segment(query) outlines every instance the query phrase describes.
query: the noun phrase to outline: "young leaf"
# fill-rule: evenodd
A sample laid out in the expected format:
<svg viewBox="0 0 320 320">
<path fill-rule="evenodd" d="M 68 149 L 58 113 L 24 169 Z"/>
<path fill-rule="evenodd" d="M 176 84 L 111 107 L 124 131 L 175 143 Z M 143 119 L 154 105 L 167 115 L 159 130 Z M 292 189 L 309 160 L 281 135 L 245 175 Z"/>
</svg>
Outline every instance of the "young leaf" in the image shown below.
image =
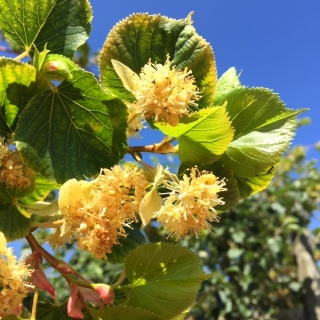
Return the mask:
<svg viewBox="0 0 320 320">
<path fill-rule="evenodd" d="M 144 244 L 132 251 L 127 257 L 125 263 L 125 269 L 127 277 L 131 285 L 131 290 L 129 299 L 127 305 L 138 308 L 149 310 L 161 316 L 165 319 L 169 319 L 182 313 L 194 303 L 196 294 L 202 281 L 210 277 L 202 271 L 202 268 L 196 255 L 186 248 L 175 245 L 163 243 Z"/>
<path fill-rule="evenodd" d="M 33 66 L 38 70 L 40 70 L 47 55 L 50 51 L 51 50 L 47 50 L 46 45 L 45 43 L 43 51 L 41 51 L 39 52 L 37 48 L 34 45 L 34 49 Z"/>
<path fill-rule="evenodd" d="M 190 18 L 182 20 L 175 20 L 160 15 L 134 14 L 120 22 L 111 30 L 101 51 L 99 64 L 101 75 L 101 82 L 109 91 L 130 102 L 134 101 L 133 96 L 125 87 L 111 62 L 112 59 L 119 61 L 128 67 L 137 74 L 140 74 L 142 67 L 149 62 L 149 58 L 153 62 L 164 64 L 166 60 L 166 55 L 169 54 L 173 65 L 178 69 L 183 69 L 187 68 L 191 70 L 202 97 L 199 102 L 199 108 L 205 107 L 211 104 L 215 91 L 217 78 L 216 73 L 215 62 L 212 49 L 206 41 L 196 33 Z"/>
<path fill-rule="evenodd" d="M 92 313 L 94 317 L 94 320 L 127 320 L 125 319 L 132 320 L 140 320 L 144 319 L 153 320 L 165 320 L 164 318 L 160 316 L 149 311 L 138 308 L 134 308 L 122 305 L 118 305 L 118 306 L 109 307 L 98 310 L 92 310 Z"/>
<path fill-rule="evenodd" d="M 53 53 L 59 53 L 71 58 L 78 47 L 85 42 L 88 37 L 91 30 L 90 23 L 92 19 L 91 7 L 87 0 L 80 1 L 78 0 L 48 0 L 44 1 L 32 0 L 25 1 L 15 0 L 0 0 L 0 28 L 5 34 L 7 38 L 11 40 L 18 46 L 25 49 L 28 53 L 32 48 L 34 43 L 38 49 L 43 48 L 47 42 L 47 48 Z"/>
<path fill-rule="evenodd" d="M 66 80 L 53 90 L 48 90 L 39 95 L 35 96 L 22 113 L 18 123 L 15 138 L 17 146 L 28 166 L 48 178 L 54 177 L 60 184 L 71 178 L 81 179 L 92 176 L 98 173 L 102 167 L 109 168 L 118 162 L 126 152 L 126 141 L 127 115 L 126 106 L 118 99 L 104 91 L 100 86 L 92 73 L 81 70 L 72 70 L 72 80 Z"/>
<path fill-rule="evenodd" d="M 71 71 L 73 70 L 80 69 L 74 62 L 67 58 L 61 55 L 55 54 L 48 54 L 44 59 L 41 66 L 40 71 L 49 79 L 61 81 L 65 79 L 71 79 L 72 75 Z"/>
<path fill-rule="evenodd" d="M 206 108 L 194 113 L 189 117 L 184 117 L 176 127 L 169 126 L 162 123 L 153 124 L 165 134 L 174 137 L 176 137 L 179 142 L 179 147 L 178 151 L 181 162 L 190 164 L 211 163 L 217 160 L 225 151 L 232 140 L 234 131 L 229 120 L 229 116 L 226 112 L 225 106 Z"/>
<path fill-rule="evenodd" d="M 7 58 L 0 58 L 0 69 L 1 73 L 0 80 L 0 101 L 2 101 L 0 123 L 0 135 L 4 136 L 15 131 L 15 130 L 19 115 L 33 96 L 41 92 L 50 88 L 50 85 L 43 75 L 32 66 L 28 64 L 23 63 Z"/>
</svg>

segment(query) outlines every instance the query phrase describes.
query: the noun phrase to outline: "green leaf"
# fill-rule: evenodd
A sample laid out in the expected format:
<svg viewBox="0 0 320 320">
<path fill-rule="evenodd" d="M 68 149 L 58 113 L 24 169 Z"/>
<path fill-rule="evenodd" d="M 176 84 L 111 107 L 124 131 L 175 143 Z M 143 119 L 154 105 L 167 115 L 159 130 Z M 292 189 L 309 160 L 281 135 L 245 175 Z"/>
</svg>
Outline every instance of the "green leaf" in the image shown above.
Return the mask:
<svg viewBox="0 0 320 320">
<path fill-rule="evenodd" d="M 215 91 L 217 78 L 214 58 L 212 49 L 206 41 L 196 33 L 189 15 L 188 19 L 176 20 L 166 17 L 158 15 L 138 14 L 134 14 L 120 22 L 111 30 L 101 51 L 99 64 L 101 75 L 101 82 L 109 91 L 130 102 L 134 101 L 132 94 L 125 88 L 120 78 L 115 71 L 111 62 L 112 58 L 124 64 L 139 75 L 142 67 L 149 62 L 149 58 L 153 62 L 164 64 L 166 60 L 166 55 L 169 54 L 173 65 L 178 69 L 183 69 L 187 68 L 191 70 L 202 97 L 199 101 L 199 108 L 203 108 L 211 104 Z"/>
<path fill-rule="evenodd" d="M 5 236 L 8 241 L 13 241 L 22 238 L 27 235 L 30 229 L 31 223 L 31 219 L 23 215 L 13 203 L 14 202 L 6 202 L 0 201 L 0 230 Z M 3 191 L 1 188 L 1 192 Z"/>
<path fill-rule="evenodd" d="M 77 69 L 81 69 L 71 60 L 61 55 L 55 54 L 48 54 L 43 61 L 40 69 L 43 74 L 49 79 L 63 81 L 61 80 L 68 79 L 72 79 L 72 72 L 70 72 Z"/>
<path fill-rule="evenodd" d="M 71 178 L 81 179 L 93 176 L 99 172 L 101 168 L 109 168 L 118 162 L 126 152 L 126 141 L 127 115 L 126 106 L 117 98 L 105 92 L 100 86 L 92 73 L 81 70 L 72 70 L 72 80 L 66 80 L 53 90 L 48 90 L 39 95 L 35 96 L 22 113 L 18 123 L 15 138 L 17 146 L 28 166 L 48 178 L 54 177 L 60 184 Z"/>
<path fill-rule="evenodd" d="M 227 255 L 229 258 L 230 259 L 237 259 L 243 254 L 244 250 L 245 249 L 239 248 L 232 248 L 227 251 Z"/>
<path fill-rule="evenodd" d="M 11 133 L 15 130 L 19 115 L 33 96 L 41 92 L 50 88 L 50 84 L 41 73 L 37 71 L 33 66 L 7 58 L 0 58 L 0 105 L 1 109 L 0 114 L 0 134 L 4 136 L 5 135 Z"/>
<path fill-rule="evenodd" d="M 112 263 L 123 263 L 127 255 L 133 250 L 140 245 L 141 245 L 147 242 L 146 238 L 138 228 L 134 227 L 132 228 L 125 228 L 127 235 L 126 237 L 119 237 L 118 240 L 121 243 L 112 247 L 112 251 L 111 253 L 107 255 L 108 261 Z"/>
<path fill-rule="evenodd" d="M 85 42 L 88 37 L 91 30 L 90 23 L 92 19 L 91 7 L 88 1 L 84 0 L 30 0 L 26 1 L 16 0 L 0 0 L 0 28 L 5 34 L 7 38 L 11 40 L 18 46 L 25 49 L 28 53 L 32 49 L 33 43 L 40 51 L 47 42 L 47 48 L 53 53 L 58 53 L 66 56 L 72 58 L 76 49 Z"/>
<path fill-rule="evenodd" d="M 219 158 L 225 152 L 233 137 L 233 130 L 224 106 L 212 107 L 195 112 L 189 117 L 183 118 L 179 124 L 174 127 L 161 123 L 155 123 L 154 125 L 167 135 L 178 138 L 179 146 L 178 152 L 181 162 L 190 164 L 203 163 L 211 163 Z"/>
<path fill-rule="evenodd" d="M 92 312 L 94 320 L 124 320 L 128 319 L 133 320 L 139 320 L 143 319 L 154 320 L 164 320 L 164 318 L 149 311 L 137 308 L 128 307 L 128 306 L 119 305 L 117 306 L 109 307 L 98 310 L 92 310 Z"/>
<path fill-rule="evenodd" d="M 34 191 L 28 195 L 24 197 L 19 199 L 19 203 L 21 203 L 24 205 L 29 205 L 33 204 L 38 201 L 44 200 L 47 196 L 52 190 L 58 190 L 60 187 L 60 185 L 53 181 L 44 178 L 44 177 L 37 175 L 35 179 L 35 186 L 36 186 Z"/>
<path fill-rule="evenodd" d="M 46 320 L 64 320 L 68 319 L 73 320 L 74 318 L 69 317 L 67 311 L 67 302 L 66 302 L 59 306 L 60 307 L 47 303 L 46 303 L 41 302 L 37 304 L 37 319 Z M 86 315 L 83 320 L 87 320 L 92 319 L 90 316 Z"/>
<path fill-rule="evenodd" d="M 31 222 L 28 213 L 22 212 L 17 208 L 16 203 L 18 198 L 24 197 L 33 192 L 35 185 L 34 179 L 28 188 L 21 190 L 14 188 L 8 187 L 7 183 L 0 183 L 0 231 L 4 233 L 7 240 L 12 241 L 23 237 L 28 234 L 30 228 Z"/>
<path fill-rule="evenodd" d="M 260 174 L 255 175 L 247 178 L 245 178 L 235 175 L 239 188 L 240 194 L 240 199 L 242 199 L 261 191 L 267 187 L 274 176 L 274 170 L 269 170 L 274 168 L 271 165 L 270 169 L 265 170 L 265 172 Z"/>
<path fill-rule="evenodd" d="M 293 121 L 288 121 L 281 127 L 268 132 L 253 131 L 231 142 L 231 143 L 221 159 L 224 163 L 235 172 L 237 176 L 245 178 L 251 177 L 262 173 L 273 166 L 279 161 L 282 154 L 288 147 L 294 135 L 295 125 Z"/>
<path fill-rule="evenodd" d="M 33 66 L 38 70 L 40 70 L 42 66 L 46 56 L 50 51 L 51 50 L 47 50 L 46 45 L 45 43 L 43 51 L 41 51 L 39 52 L 37 48 L 34 45 L 34 49 Z"/>
<path fill-rule="evenodd" d="M 234 139 L 238 138 L 254 131 L 265 132 L 280 128 L 289 120 L 306 110 L 307 109 L 293 110 L 286 109 L 285 106 L 278 96 L 271 91 L 265 88 L 253 88 L 239 87 L 229 92 L 214 99 L 214 104 L 221 104 L 227 101 L 227 106 L 226 108 L 235 131 Z"/>
<path fill-rule="evenodd" d="M 131 285 L 131 290 L 129 299 L 127 305 L 152 311 L 166 319 L 169 319 L 182 313 L 194 303 L 195 297 L 199 289 L 201 282 L 211 276 L 204 273 L 196 255 L 186 248 L 175 245 L 163 243 L 153 244 L 145 244 L 132 251 L 127 257 L 125 263 L 125 269 L 127 277 Z"/>
<path fill-rule="evenodd" d="M 221 97 L 241 85 L 239 79 L 239 75 L 237 75 L 235 67 L 231 67 L 220 77 L 217 83 L 216 94 L 215 92 L 214 100 L 217 101 L 222 101 Z"/>
</svg>

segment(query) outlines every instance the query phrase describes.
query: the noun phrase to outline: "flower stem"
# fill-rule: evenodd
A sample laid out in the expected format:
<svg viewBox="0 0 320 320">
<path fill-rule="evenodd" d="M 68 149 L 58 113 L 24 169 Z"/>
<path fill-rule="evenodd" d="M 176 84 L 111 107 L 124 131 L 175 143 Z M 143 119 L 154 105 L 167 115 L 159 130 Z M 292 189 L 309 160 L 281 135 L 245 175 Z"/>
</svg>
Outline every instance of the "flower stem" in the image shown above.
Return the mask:
<svg viewBox="0 0 320 320">
<path fill-rule="evenodd" d="M 77 276 L 81 279 L 85 279 L 83 276 L 76 271 L 69 265 L 65 262 L 64 261 L 62 262 L 54 257 L 39 244 L 31 232 L 26 237 L 26 239 L 31 247 L 32 251 L 37 251 L 40 255 L 44 257 L 51 266 L 58 271 L 63 275 L 64 275 L 62 271 L 61 270 L 62 268 L 58 266 L 62 266 L 60 265 L 67 267 L 72 272 L 68 272 Z"/>
<path fill-rule="evenodd" d="M 153 144 L 153 145 L 129 147 L 128 149 L 128 153 L 132 155 L 136 152 L 145 152 L 163 154 L 177 154 L 178 151 L 177 148 L 170 144 L 172 142 L 176 139 L 174 138 L 170 138 L 167 136 L 159 143 Z"/>
<path fill-rule="evenodd" d="M 56 228 L 60 227 L 63 223 L 65 221 L 61 220 L 57 220 L 59 221 L 50 222 L 34 223 L 31 224 L 31 228 Z"/>
<path fill-rule="evenodd" d="M 19 61 L 22 59 L 28 56 L 29 56 L 29 52 L 27 51 L 25 51 L 19 55 L 13 59 Z"/>
<path fill-rule="evenodd" d="M 36 320 L 36 314 L 37 306 L 39 295 L 39 289 L 37 286 L 35 289 L 34 298 L 33 296 L 32 312 L 30 319 L 31 320 Z"/>
</svg>

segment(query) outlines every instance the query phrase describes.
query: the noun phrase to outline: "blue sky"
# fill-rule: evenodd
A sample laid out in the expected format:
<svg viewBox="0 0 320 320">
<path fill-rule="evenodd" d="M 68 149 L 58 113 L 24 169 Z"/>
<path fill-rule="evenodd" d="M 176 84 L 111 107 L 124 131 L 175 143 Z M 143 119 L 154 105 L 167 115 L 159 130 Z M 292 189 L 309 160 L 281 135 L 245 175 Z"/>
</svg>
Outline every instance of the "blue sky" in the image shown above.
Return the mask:
<svg viewBox="0 0 320 320">
<path fill-rule="evenodd" d="M 186 17 L 190 11 L 194 11 L 193 21 L 197 32 L 211 44 L 215 53 L 218 72 L 219 76 L 231 66 L 242 72 L 240 80 L 244 85 L 270 88 L 280 95 L 287 107 L 292 109 L 309 108 L 310 110 L 303 115 L 312 118 L 312 124 L 299 129 L 292 144 L 314 145 L 320 138 L 320 131 L 318 123 L 320 116 L 320 0 L 226 0 L 200 0 L 196 1 L 186 0 L 125 0 L 115 1 L 91 0 L 94 15 L 93 22 L 93 28 L 89 41 L 92 50 L 96 51 L 101 48 L 110 29 L 119 21 L 133 13 L 142 12 L 165 15 L 172 18 L 181 19 Z M 312 148 L 307 155 L 311 158 L 317 158 L 320 154 Z"/>
</svg>

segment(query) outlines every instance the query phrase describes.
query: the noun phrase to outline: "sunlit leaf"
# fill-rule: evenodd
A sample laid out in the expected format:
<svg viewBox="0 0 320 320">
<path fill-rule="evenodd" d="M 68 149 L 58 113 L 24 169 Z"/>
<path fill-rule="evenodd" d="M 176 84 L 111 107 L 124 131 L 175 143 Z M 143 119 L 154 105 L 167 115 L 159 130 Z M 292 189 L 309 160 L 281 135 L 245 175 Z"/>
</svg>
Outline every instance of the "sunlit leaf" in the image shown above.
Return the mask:
<svg viewBox="0 0 320 320">
<path fill-rule="evenodd" d="M 30 0 L 26 1 L 14 0 L 0 0 L 0 29 L 5 33 L 6 37 L 12 41 L 18 46 L 25 49 L 28 53 L 33 47 L 34 43 L 40 52 L 46 43 L 51 53 L 59 53 L 71 58 L 78 47 L 85 42 L 89 35 L 91 28 L 90 24 L 92 17 L 91 8 L 89 2 L 85 0 Z"/>
<path fill-rule="evenodd" d="M 279 128 L 268 132 L 253 131 L 231 142 L 231 143 L 225 153 L 221 158 L 224 163 L 235 172 L 236 175 L 241 177 L 248 178 L 260 174 L 277 163 L 285 150 L 287 149 L 294 134 L 295 127 L 294 122 L 289 121 Z"/>
<path fill-rule="evenodd" d="M 139 75 L 142 67 L 149 62 L 149 58 L 153 62 L 164 64 L 166 60 L 166 55 L 169 54 L 173 65 L 178 69 L 183 69 L 187 68 L 191 70 L 202 97 L 199 103 L 199 108 L 205 107 L 211 104 L 215 91 L 217 78 L 214 58 L 211 46 L 201 37 L 197 34 L 193 26 L 190 18 L 179 20 L 172 19 L 160 15 L 134 14 L 119 22 L 110 32 L 102 49 L 100 56 L 100 62 L 101 82 L 109 91 L 126 100 L 132 102 L 134 99 L 132 95 L 125 87 L 113 67 L 111 60 L 114 59 L 124 64 Z"/>
<path fill-rule="evenodd" d="M 215 92 L 214 100 L 217 101 L 222 101 L 221 97 L 226 94 L 228 93 L 237 87 L 241 85 L 239 80 L 239 76 L 236 71 L 235 67 L 231 67 L 220 77 L 217 83 L 216 94 Z"/>
<path fill-rule="evenodd" d="M 169 319 L 182 313 L 194 303 L 196 294 L 199 289 L 201 282 L 210 276 L 204 273 L 196 255 L 186 248 L 170 244 L 163 243 L 143 245 L 132 251 L 127 257 L 125 263 L 125 269 L 127 277 L 131 285 L 131 290 L 129 299 L 127 305 L 148 310 L 160 315 L 165 319 Z"/>
<path fill-rule="evenodd" d="M 227 102 L 226 108 L 235 131 L 234 140 L 253 131 L 266 132 L 281 127 L 289 120 L 306 110 L 307 109 L 293 110 L 287 109 L 283 103 L 279 98 L 278 95 L 265 88 L 253 88 L 239 87 L 222 95 L 220 95 L 214 99 L 214 104 Z"/>
<path fill-rule="evenodd" d="M 126 141 L 127 115 L 126 106 L 117 98 L 105 92 L 100 86 L 92 73 L 81 70 L 72 70 L 72 80 L 66 80 L 53 90 L 48 90 L 39 95 L 35 96 L 24 110 L 20 117 L 15 136 L 16 144 L 29 167 L 49 178 L 55 178 L 60 184 L 73 177 L 79 180 L 98 174 L 101 168 L 109 168 L 118 162 L 124 155 L 126 151 Z"/>
<path fill-rule="evenodd" d="M 274 176 L 274 173 L 273 166 L 271 166 L 270 169 L 264 171 L 266 172 L 249 177 L 245 178 L 235 175 L 239 188 L 240 194 L 240 198 L 243 199 L 263 190 L 268 186 Z"/>
<path fill-rule="evenodd" d="M 72 79 L 73 76 L 72 73 L 73 70 L 79 69 L 79 66 L 75 64 L 72 60 L 61 55 L 55 54 L 47 54 L 41 65 L 40 71 L 49 79 L 61 81 L 65 79 Z"/>
<path fill-rule="evenodd" d="M 164 134 L 177 138 L 179 145 L 178 151 L 181 162 L 197 164 L 198 163 L 211 163 L 219 158 L 227 148 L 233 137 L 233 129 L 231 126 L 228 115 L 225 110 L 225 106 L 206 108 L 194 113 L 189 117 L 185 117 L 178 125 L 174 127 L 161 123 L 155 123 L 155 126 L 159 128 Z"/>
<path fill-rule="evenodd" d="M 4 136 L 9 133 L 11 133 L 15 130 L 19 115 L 33 96 L 41 92 L 50 88 L 50 85 L 46 78 L 31 65 L 23 63 L 7 58 L 1 58 L 0 63 L 0 134 Z"/>
</svg>

